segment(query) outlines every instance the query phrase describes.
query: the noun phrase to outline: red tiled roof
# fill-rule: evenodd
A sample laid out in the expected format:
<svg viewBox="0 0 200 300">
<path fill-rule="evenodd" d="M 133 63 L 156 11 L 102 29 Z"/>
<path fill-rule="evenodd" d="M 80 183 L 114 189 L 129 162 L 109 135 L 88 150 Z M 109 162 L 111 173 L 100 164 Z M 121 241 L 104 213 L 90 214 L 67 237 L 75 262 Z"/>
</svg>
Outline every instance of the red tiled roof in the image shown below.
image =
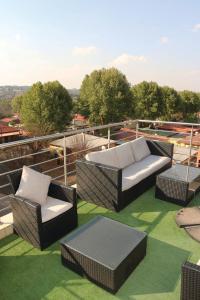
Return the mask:
<svg viewBox="0 0 200 300">
<path fill-rule="evenodd" d="M 86 121 L 87 119 L 88 118 L 80 114 L 75 114 L 73 118 L 73 120 L 80 121 Z"/>
<path fill-rule="evenodd" d="M 15 115 L 11 117 L 6 117 L 1 119 L 0 122 L 4 123 L 8 123 L 14 121 L 19 121 L 19 117 L 16 115 Z"/>
<path fill-rule="evenodd" d="M 1 134 L 10 133 L 15 133 L 13 132 L 19 133 L 19 130 L 13 127 L 5 126 L 7 125 L 0 124 L 0 136 Z"/>
<path fill-rule="evenodd" d="M 181 125 L 165 124 L 163 125 L 161 125 L 156 128 L 164 130 L 170 130 L 183 133 L 190 133 L 191 131 L 191 127 L 187 127 L 183 125 L 181 127 Z M 200 129 L 199 128 L 195 128 L 195 131 L 200 131 Z"/>
</svg>

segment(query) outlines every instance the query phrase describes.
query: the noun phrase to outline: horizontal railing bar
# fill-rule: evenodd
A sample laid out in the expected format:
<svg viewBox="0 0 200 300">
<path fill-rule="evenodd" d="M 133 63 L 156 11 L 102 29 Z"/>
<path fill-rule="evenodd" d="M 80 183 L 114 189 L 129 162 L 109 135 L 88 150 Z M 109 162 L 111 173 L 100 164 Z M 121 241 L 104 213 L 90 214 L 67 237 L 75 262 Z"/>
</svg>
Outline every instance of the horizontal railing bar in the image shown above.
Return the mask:
<svg viewBox="0 0 200 300">
<path fill-rule="evenodd" d="M 8 205 L 7 207 L 1 208 L 0 211 L 1 212 L 5 210 L 11 209 L 10 208 Z M 0 216 L 0 220 L 1 218 L 3 216 Z M 0 197 L 0 199 L 1 199 L 1 198 Z"/>
<path fill-rule="evenodd" d="M 42 154 L 47 152 L 51 152 L 51 149 L 46 149 L 48 150 L 39 151 L 41 152 L 36 152 L 21 156 L 5 160 L 1 161 L 0 160 L 0 164 L 16 160 L 19 160 L 23 158 L 35 155 Z M 87 140 L 87 142 L 96 140 L 102 138 L 107 138 L 106 134 L 105 136 L 99 136 L 92 139 Z M 54 146 L 57 147 L 63 147 L 61 146 Z M 72 155 L 73 153 L 71 154 L 66 154 L 68 155 Z M 58 159 L 61 157 L 56 158 Z"/>
<path fill-rule="evenodd" d="M 59 138 L 66 136 L 74 135 L 75 134 L 84 133 L 97 130 L 115 127 L 119 126 L 123 126 L 130 123 L 136 122 L 136 120 L 131 120 L 127 121 L 115 123 L 111 123 L 106 125 L 97 126 L 81 129 L 76 130 L 72 130 L 61 133 L 57 133 L 43 136 L 31 138 L 13 142 L 5 143 L 4 143 L 0 145 L 0 149 L 4 149 L 6 148 L 29 143 L 32 143 L 45 140 L 49 140 Z"/>
<path fill-rule="evenodd" d="M 0 161 L 0 164 L 12 161 L 21 159 L 27 157 L 36 155 L 41 154 L 48 152 L 50 152 L 50 149 L 42 151 L 39 152 L 36 152 L 32 153 L 17 157 L 5 160 Z"/>
<path fill-rule="evenodd" d="M 2 189 L 11 185 L 10 183 L 6 183 L 8 184 L 0 185 L 0 189 Z"/>
<path fill-rule="evenodd" d="M 138 119 L 137 122 L 144 123 L 154 123 L 159 124 L 157 123 L 166 124 L 181 125 L 188 126 L 190 127 L 195 126 L 199 127 L 200 125 L 199 123 L 193 123 L 179 122 L 167 121 L 163 121 L 155 120 L 157 121 L 151 120 L 146 120 Z"/>
<path fill-rule="evenodd" d="M 55 180 L 59 178 L 63 178 L 64 176 L 64 172 L 63 175 L 60 175 L 56 177 L 52 178 L 52 180 Z"/>
<path fill-rule="evenodd" d="M 29 165 L 28 166 L 28 167 L 32 167 L 36 166 L 49 162 L 54 161 L 60 159 L 60 157 L 56 157 L 58 158 L 55 158 L 41 162 L 35 164 Z M 22 168 L 18 168 L 20 169 L 17 169 L 9 171 L 2 173 L 0 173 L 0 176 L 4 176 L 17 172 L 22 170 Z"/>
<path fill-rule="evenodd" d="M 3 199 L 5 199 L 9 197 L 9 196 L 13 194 L 7 194 L 9 195 L 2 196 L 0 197 L 0 201 Z"/>
<path fill-rule="evenodd" d="M 62 175 L 60 175 L 56 177 L 52 178 L 52 180 L 55 180 L 62 177 L 64 178 L 64 174 Z M 67 171 L 67 175 L 68 175 L 72 174 L 76 172 L 76 170 L 68 172 Z"/>
<path fill-rule="evenodd" d="M 43 171 L 42 173 L 45 174 L 55 170 L 57 170 L 61 168 L 64 168 L 63 164 L 62 166 L 57 167 Z"/>
</svg>

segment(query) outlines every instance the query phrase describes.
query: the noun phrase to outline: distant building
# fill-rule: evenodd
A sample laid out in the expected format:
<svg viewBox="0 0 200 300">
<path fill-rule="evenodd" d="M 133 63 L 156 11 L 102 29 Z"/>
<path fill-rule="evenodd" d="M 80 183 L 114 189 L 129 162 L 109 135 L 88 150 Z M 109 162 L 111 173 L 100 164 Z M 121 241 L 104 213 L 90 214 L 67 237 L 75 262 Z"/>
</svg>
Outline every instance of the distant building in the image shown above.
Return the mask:
<svg viewBox="0 0 200 300">
<path fill-rule="evenodd" d="M 19 139 L 20 135 L 20 130 L 14 127 L 7 126 L 7 125 L 0 124 L 0 143 L 2 143 L 14 141 Z"/>
<path fill-rule="evenodd" d="M 18 115 L 16 114 L 10 117 L 6 117 L 1 119 L 0 122 L 1 124 L 5 125 L 9 125 L 11 123 L 16 124 L 20 124 L 20 120 Z"/>
<path fill-rule="evenodd" d="M 88 119 L 87 117 L 80 114 L 76 114 L 73 116 L 72 123 L 73 125 L 78 126 L 83 126 L 88 124 Z"/>
</svg>

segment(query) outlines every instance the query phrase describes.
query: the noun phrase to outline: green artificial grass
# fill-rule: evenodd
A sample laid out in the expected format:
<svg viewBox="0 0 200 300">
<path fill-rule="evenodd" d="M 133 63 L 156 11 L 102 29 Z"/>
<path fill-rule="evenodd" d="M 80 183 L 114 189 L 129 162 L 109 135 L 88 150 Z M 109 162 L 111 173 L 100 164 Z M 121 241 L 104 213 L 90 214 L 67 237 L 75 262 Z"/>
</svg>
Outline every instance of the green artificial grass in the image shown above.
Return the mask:
<svg viewBox="0 0 200 300">
<path fill-rule="evenodd" d="M 184 230 L 177 227 L 174 220 L 176 212 L 180 207 L 154 198 L 154 188 L 152 188 L 119 213 L 115 213 L 80 200 L 78 205 L 79 225 L 83 224 L 95 216 L 100 214 L 127 224 L 148 233 L 148 239 L 147 256 L 133 272 L 120 289 L 114 296 L 61 265 L 60 257 L 59 242 L 54 244 L 46 250 L 41 252 L 15 235 L 10 236 L 0 241 L 0 300 L 23 300 L 54 299 L 58 300 L 67 299 L 89 300 L 102 299 L 118 299 L 159 300 L 180 299 L 180 276 L 181 266 L 184 261 L 189 260 L 195 262 L 199 259 L 199 253 L 200 245 L 189 237 Z M 199 205 L 198 196 L 192 202 L 189 206 Z"/>
</svg>

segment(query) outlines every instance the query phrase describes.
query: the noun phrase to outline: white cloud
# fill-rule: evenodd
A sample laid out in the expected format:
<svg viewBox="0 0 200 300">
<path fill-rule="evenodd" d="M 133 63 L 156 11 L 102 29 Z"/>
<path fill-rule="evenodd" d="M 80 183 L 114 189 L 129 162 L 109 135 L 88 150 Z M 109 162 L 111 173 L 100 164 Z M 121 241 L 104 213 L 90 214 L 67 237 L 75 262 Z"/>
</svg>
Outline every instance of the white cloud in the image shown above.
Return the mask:
<svg viewBox="0 0 200 300">
<path fill-rule="evenodd" d="M 200 30 L 200 23 L 196 24 L 193 26 L 193 31 L 196 32 Z"/>
<path fill-rule="evenodd" d="M 90 46 L 86 47 L 74 47 L 72 52 L 74 56 L 75 55 L 79 55 L 84 56 L 96 53 L 97 49 L 95 46 Z"/>
<path fill-rule="evenodd" d="M 143 56 L 137 56 L 124 53 L 125 54 L 122 54 L 116 58 L 111 62 L 110 61 L 109 66 L 115 66 L 128 65 L 129 63 L 136 62 L 146 62 L 146 58 Z"/>
<path fill-rule="evenodd" d="M 167 44 L 169 42 L 169 38 L 165 36 L 163 36 L 160 38 L 160 42 L 163 44 Z"/>
</svg>

